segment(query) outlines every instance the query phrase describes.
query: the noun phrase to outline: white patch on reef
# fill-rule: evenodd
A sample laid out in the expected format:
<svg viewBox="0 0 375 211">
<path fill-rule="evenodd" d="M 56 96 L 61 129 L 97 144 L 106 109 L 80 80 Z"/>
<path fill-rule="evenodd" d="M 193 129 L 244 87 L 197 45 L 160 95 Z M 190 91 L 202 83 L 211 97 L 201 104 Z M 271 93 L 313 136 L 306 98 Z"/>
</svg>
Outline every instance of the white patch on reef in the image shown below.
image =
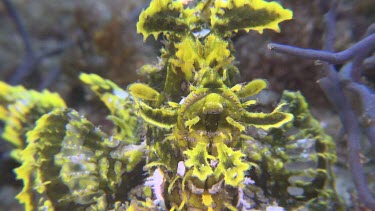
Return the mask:
<svg viewBox="0 0 375 211">
<path fill-rule="evenodd" d="M 185 174 L 185 170 L 186 171 L 185 165 L 183 161 L 179 161 L 177 169 L 177 174 L 181 176 L 182 178 Z"/>
<path fill-rule="evenodd" d="M 255 181 L 253 180 L 249 177 L 245 177 L 245 179 L 243 183 L 245 185 L 250 185 L 251 183 L 251 185 L 255 184 Z"/>
<path fill-rule="evenodd" d="M 284 211 L 286 210 L 282 207 L 276 206 L 268 206 L 267 208 L 266 206 L 266 211 Z"/>
<path fill-rule="evenodd" d="M 162 172 L 158 167 L 154 172 L 153 175 L 147 178 L 145 184 L 146 186 L 150 186 L 152 188 L 154 195 L 156 199 L 152 202 L 155 206 L 159 206 L 164 209 L 165 209 L 165 202 L 163 197 L 163 193 L 164 189 L 163 190 L 164 180 L 164 176 Z"/>
<path fill-rule="evenodd" d="M 83 160 L 87 159 L 86 158 L 85 154 L 79 153 L 81 154 L 69 156 L 67 157 L 70 159 L 71 163 L 76 164 L 80 164 Z"/>
<path fill-rule="evenodd" d="M 241 207 L 241 205 L 244 209 L 241 210 L 248 210 L 252 208 L 253 206 L 248 202 L 244 199 L 244 194 L 243 189 L 239 187 L 238 190 L 238 197 L 239 199 L 237 204 L 237 208 Z"/>
<path fill-rule="evenodd" d="M 113 92 L 113 94 L 121 98 L 122 99 L 124 99 L 128 98 L 129 94 L 125 91 L 120 89 L 114 89 Z"/>
<path fill-rule="evenodd" d="M 181 106 L 185 101 L 186 97 L 183 97 L 179 103 Z"/>
<path fill-rule="evenodd" d="M 186 5 L 187 4 L 191 1 L 194 1 L 192 0 L 181 0 L 182 3 Z"/>
<path fill-rule="evenodd" d="M 223 179 L 221 180 L 217 183 L 212 186 L 208 191 L 210 194 L 217 194 L 222 188 Z"/>
<path fill-rule="evenodd" d="M 212 168 L 216 168 L 217 164 L 218 166 L 219 161 L 215 160 L 210 160 L 210 165 Z"/>
<path fill-rule="evenodd" d="M 210 33 L 210 30 L 208 29 L 203 29 L 203 30 L 196 32 L 193 33 L 193 35 L 197 38 L 205 37 L 206 35 Z"/>
<path fill-rule="evenodd" d="M 250 210 L 254 205 L 250 203 L 250 202 L 245 199 L 245 194 L 242 187 L 239 187 L 238 190 L 238 197 L 239 199 L 237 204 L 237 208 L 242 207 L 241 211 L 242 210 Z M 241 183 L 245 186 L 248 185 L 252 185 L 256 182 L 249 177 L 245 177 L 244 181 Z"/>
</svg>

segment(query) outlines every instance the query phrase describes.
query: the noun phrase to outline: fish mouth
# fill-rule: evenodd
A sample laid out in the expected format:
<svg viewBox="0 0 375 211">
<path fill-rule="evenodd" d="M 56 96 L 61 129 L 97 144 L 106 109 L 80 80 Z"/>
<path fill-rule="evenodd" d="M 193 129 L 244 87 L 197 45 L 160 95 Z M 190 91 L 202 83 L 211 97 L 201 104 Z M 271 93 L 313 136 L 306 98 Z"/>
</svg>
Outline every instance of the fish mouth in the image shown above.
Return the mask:
<svg viewBox="0 0 375 211">
<path fill-rule="evenodd" d="M 220 114 L 222 113 L 224 109 L 222 104 L 221 103 L 213 102 L 207 102 L 204 107 L 203 109 L 203 113 L 206 114 Z"/>
</svg>

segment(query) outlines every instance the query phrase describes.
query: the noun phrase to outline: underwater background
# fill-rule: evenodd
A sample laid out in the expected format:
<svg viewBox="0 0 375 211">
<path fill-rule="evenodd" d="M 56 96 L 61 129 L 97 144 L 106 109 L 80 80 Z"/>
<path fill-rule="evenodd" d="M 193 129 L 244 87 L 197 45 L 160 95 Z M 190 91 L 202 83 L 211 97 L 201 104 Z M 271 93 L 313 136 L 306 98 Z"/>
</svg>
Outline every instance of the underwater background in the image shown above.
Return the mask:
<svg viewBox="0 0 375 211">
<path fill-rule="evenodd" d="M 110 112 L 100 101 L 79 79 L 79 73 L 94 73 L 112 81 L 124 89 L 131 83 L 139 81 L 147 83 L 147 76 L 140 74 L 140 66 L 157 63 L 164 38 L 160 35 L 157 41 L 151 35 L 144 43 L 141 35 L 137 34 L 136 27 L 139 14 L 150 2 L 145 0 L 67 0 L 63 1 L 51 0 L 1 0 L 0 5 L 0 80 L 15 85 L 23 85 L 26 89 L 47 90 L 59 93 L 69 107 L 76 110 L 95 125 L 100 126 L 104 132 L 109 132 L 113 125 L 106 117 Z M 293 10 L 293 19 L 280 23 L 281 33 L 265 30 L 262 35 L 255 31 L 246 32 L 240 31 L 233 36 L 235 64 L 240 72 L 239 82 L 247 82 L 257 78 L 268 80 L 268 89 L 261 94 L 265 104 L 279 99 L 283 90 L 299 91 L 304 95 L 312 113 L 324 129 L 327 134 L 331 135 L 336 146 L 337 159 L 334 166 L 336 190 L 348 210 L 370 210 L 358 198 L 352 176 L 349 169 L 347 136 L 340 121 L 340 117 L 325 96 L 316 81 L 322 77 L 322 65 L 313 60 L 272 52 L 266 47 L 270 42 L 286 44 L 303 48 L 322 49 L 324 45 L 325 24 L 324 17 L 329 8 L 329 1 L 319 0 L 279 0 L 283 7 Z M 375 22 L 375 2 L 371 0 L 342 0 L 337 3 L 334 49 L 335 52 L 343 51 L 363 39 L 369 26 Z M 12 145 L 0 138 L 0 210 L 25 210 L 15 198 L 22 188 L 22 182 L 16 179 L 13 170 L 20 165 L 10 155 Z M 375 164 L 374 147 L 364 137 L 361 141 L 361 163 L 364 167 L 370 192 L 375 196 Z M 373 94 L 375 79 L 375 65 L 369 61 L 364 67 L 360 80 Z M 362 104 L 357 101 L 354 93 L 345 93 L 352 98 L 351 105 L 358 116 L 362 115 Z M 334 67 L 338 70 L 345 66 L 337 63 Z M 0 123 L 0 134 L 4 128 L 4 123 Z M 374 60 L 374 49 L 369 56 Z"/>
</svg>

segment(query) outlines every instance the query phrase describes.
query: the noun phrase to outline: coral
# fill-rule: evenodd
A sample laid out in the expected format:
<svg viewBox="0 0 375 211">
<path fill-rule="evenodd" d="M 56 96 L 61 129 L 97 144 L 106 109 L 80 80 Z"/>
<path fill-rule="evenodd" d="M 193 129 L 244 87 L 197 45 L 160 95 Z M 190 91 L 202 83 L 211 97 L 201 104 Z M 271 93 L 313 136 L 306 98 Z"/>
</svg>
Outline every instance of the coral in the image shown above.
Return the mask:
<svg viewBox="0 0 375 211">
<path fill-rule="evenodd" d="M 279 3 L 257 0 L 202 1 L 192 6 L 187 1 L 153 0 L 148 8 L 141 13 L 136 29 L 146 38 L 152 34 L 156 39 L 162 33 L 166 39 L 159 64 L 145 66 L 139 71 L 148 77 L 148 84 L 134 82 L 125 91 L 111 81 L 94 74 L 81 74 L 80 78 L 101 100 L 111 113 L 108 117 L 115 129 L 106 134 L 73 109 L 67 108 L 59 96 L 48 92 L 42 93 L 4 84 L 5 89 L 0 96 L 0 118 L 9 115 L 13 105 L 24 101 L 23 96 L 30 96 L 31 101 L 39 101 L 44 110 L 33 111 L 38 117 L 32 118 L 27 115 L 21 115 L 17 118 L 31 123 L 27 130 L 14 130 L 8 133 L 20 137 L 16 142 L 7 136 L 3 136 L 8 142 L 22 143 L 18 153 L 21 166 L 15 170 L 18 178 L 23 180 L 24 186 L 17 198 L 29 210 L 65 210 L 69 209 L 90 210 L 236 210 L 265 209 L 279 206 L 288 209 L 306 208 L 311 209 L 337 209 L 341 207 L 333 186 L 334 175 L 331 170 L 332 163 L 335 159 L 333 143 L 310 113 L 304 99 L 299 93 L 285 92 L 280 102 L 270 110 L 260 110 L 259 95 L 268 85 L 264 79 L 256 79 L 244 84 L 237 84 L 238 69 L 234 64 L 232 35 L 240 30 L 262 32 L 266 29 L 279 31 L 278 23 L 292 18 L 292 11 L 283 8 Z M 50 104 L 51 95 L 58 99 L 58 104 Z M 7 128 L 13 122 L 5 122 Z M 145 170 L 150 176 L 145 178 Z"/>
<path fill-rule="evenodd" d="M 362 140 L 366 140 L 370 143 L 370 148 L 374 149 L 375 145 L 375 133 L 374 126 L 368 123 L 373 121 L 375 112 L 373 104 L 374 96 L 373 90 L 365 85 L 362 78 L 364 70 L 366 58 L 371 56 L 375 48 L 375 43 L 374 24 L 370 25 L 363 39 L 359 41 L 351 47 L 345 50 L 336 53 L 332 52 L 334 46 L 336 22 L 337 10 L 337 2 L 333 1 L 330 5 L 325 17 L 325 41 L 324 50 L 303 49 L 291 46 L 272 43 L 268 45 L 270 49 L 279 52 L 309 59 L 319 59 L 323 65 L 324 76 L 317 82 L 339 115 L 345 132 L 347 136 L 349 160 L 352 175 L 357 189 L 358 195 L 363 204 L 371 209 L 375 209 L 375 198 L 368 184 L 367 176 L 364 170 L 360 157 Z M 340 70 L 336 70 L 333 64 L 341 64 L 348 60 L 352 60 L 344 65 Z M 362 118 L 366 119 L 361 122 Z M 371 68 L 370 64 L 367 68 Z"/>
</svg>

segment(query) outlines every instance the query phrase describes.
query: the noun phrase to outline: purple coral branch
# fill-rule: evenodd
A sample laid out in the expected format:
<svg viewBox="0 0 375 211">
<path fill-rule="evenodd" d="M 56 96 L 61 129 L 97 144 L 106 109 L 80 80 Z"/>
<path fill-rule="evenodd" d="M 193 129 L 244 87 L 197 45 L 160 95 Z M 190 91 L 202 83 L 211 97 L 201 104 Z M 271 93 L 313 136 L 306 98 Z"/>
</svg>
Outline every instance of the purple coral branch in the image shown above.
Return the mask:
<svg viewBox="0 0 375 211">
<path fill-rule="evenodd" d="M 21 20 L 15 8 L 11 2 L 10 0 L 2 0 L 5 7 L 8 12 L 10 17 L 13 21 L 17 30 L 19 33 L 21 37 L 27 54 L 33 54 L 33 51 L 29 36 L 22 21 Z"/>
<path fill-rule="evenodd" d="M 334 44 L 336 32 L 335 28 L 336 24 L 336 13 L 337 7 L 338 5 L 336 1 L 333 1 L 329 7 L 329 9 L 327 13 L 326 13 L 324 17 L 325 23 L 325 31 L 324 46 L 324 50 L 331 52 L 335 51 L 334 50 Z M 328 3 L 329 5 L 328 1 L 325 1 L 327 5 Z"/>
<path fill-rule="evenodd" d="M 369 141 L 373 148 L 375 149 L 375 97 L 375 93 L 373 93 L 364 85 L 357 83 L 354 83 L 354 82 L 347 85 L 346 88 L 351 91 L 355 92 L 361 101 L 361 103 L 363 106 L 363 111 L 364 109 L 362 116 L 364 119 L 364 124 L 366 127 L 366 134 Z"/>
<path fill-rule="evenodd" d="M 287 45 L 272 43 L 268 44 L 268 48 L 273 51 L 287 54 L 304 58 L 309 59 L 320 60 L 328 62 L 332 64 L 339 64 L 349 60 L 353 58 L 358 53 L 362 51 L 370 49 L 373 50 L 375 47 L 375 34 L 372 34 L 357 43 L 350 48 L 340 52 L 334 53 L 327 51 L 307 49 L 295 47 Z"/>
<path fill-rule="evenodd" d="M 375 55 L 370 57 L 366 59 L 365 58 L 364 65 L 363 63 L 365 69 L 369 70 L 373 68 L 375 68 Z"/>
<path fill-rule="evenodd" d="M 363 104 L 363 112 L 370 118 L 375 118 L 375 109 L 371 103 L 365 103 L 369 99 L 364 96 L 371 96 L 371 99 L 375 98 L 368 88 L 359 83 L 366 57 L 375 49 L 375 27 L 373 23 L 369 28 L 366 37 L 346 50 L 337 53 L 333 53 L 334 40 L 335 34 L 335 22 L 337 3 L 333 1 L 328 12 L 326 13 L 325 18 L 326 25 L 325 34 L 324 50 L 318 50 L 306 49 L 273 43 L 268 44 L 269 49 L 279 53 L 283 53 L 309 59 L 314 59 L 324 61 L 325 70 L 327 75 L 318 81 L 318 83 L 325 94 L 338 113 L 348 138 L 348 145 L 350 169 L 353 176 L 355 185 L 358 193 L 359 199 L 368 207 L 375 210 L 375 199 L 372 194 L 367 185 L 367 179 L 362 166 L 360 156 L 361 148 L 360 144 L 361 136 L 361 126 L 357 117 L 348 100 L 344 94 L 343 88 L 351 89 L 361 96 Z M 332 64 L 344 63 L 352 58 L 352 62 L 350 66 L 343 66 L 350 72 L 348 77 L 340 77 L 339 73 L 334 68 Z M 375 147 L 375 126 L 367 126 L 366 131 L 367 137 L 372 146 Z M 348 85 L 344 87 L 340 80 L 347 80 Z M 346 70 L 342 70 L 341 75 L 345 74 Z"/>
<path fill-rule="evenodd" d="M 21 83 L 24 79 L 26 77 L 32 74 L 36 70 L 38 66 L 45 58 L 57 55 L 62 53 L 65 49 L 70 47 L 76 44 L 76 41 L 68 41 L 59 46 L 55 48 L 39 54 L 35 53 L 32 47 L 31 41 L 27 31 L 20 17 L 15 8 L 10 0 L 2 0 L 5 7 L 10 17 L 14 23 L 17 30 L 20 35 L 24 45 L 25 51 L 25 55 L 21 65 L 19 65 L 15 72 L 8 81 L 9 84 L 15 85 Z"/>
<path fill-rule="evenodd" d="M 17 30 L 20 35 L 23 42 L 26 54 L 25 55 L 22 64 L 17 68 L 16 73 L 10 78 L 8 82 L 13 85 L 20 83 L 21 79 L 25 77 L 25 75 L 27 75 L 34 70 L 34 66 L 36 65 L 36 57 L 33 50 L 28 33 L 20 17 L 15 8 L 10 0 L 2 0 L 5 7 L 8 12 L 9 16 L 12 20 Z"/>
<path fill-rule="evenodd" d="M 361 76 L 364 68 L 364 63 L 365 59 L 369 56 L 372 51 L 375 50 L 375 44 L 371 45 L 370 43 L 370 47 L 362 49 L 362 51 L 359 51 L 353 59 L 351 74 L 353 80 L 357 82 L 360 81 Z M 368 29 L 366 35 L 367 37 L 372 35 L 375 36 L 375 24 L 372 24 Z"/>
<path fill-rule="evenodd" d="M 353 176 L 355 185 L 358 193 L 359 198 L 366 206 L 370 208 L 375 209 L 375 200 L 370 191 L 367 185 L 367 179 L 364 172 L 363 167 L 360 160 L 360 151 L 361 129 L 357 118 L 347 99 L 345 97 L 339 82 L 339 77 L 335 70 L 334 70 L 330 64 L 325 68 L 329 68 L 329 75 L 319 80 L 318 83 L 327 97 L 331 103 L 335 108 L 339 115 L 342 123 L 347 134 L 348 141 L 349 161 L 351 172 Z"/>
</svg>

